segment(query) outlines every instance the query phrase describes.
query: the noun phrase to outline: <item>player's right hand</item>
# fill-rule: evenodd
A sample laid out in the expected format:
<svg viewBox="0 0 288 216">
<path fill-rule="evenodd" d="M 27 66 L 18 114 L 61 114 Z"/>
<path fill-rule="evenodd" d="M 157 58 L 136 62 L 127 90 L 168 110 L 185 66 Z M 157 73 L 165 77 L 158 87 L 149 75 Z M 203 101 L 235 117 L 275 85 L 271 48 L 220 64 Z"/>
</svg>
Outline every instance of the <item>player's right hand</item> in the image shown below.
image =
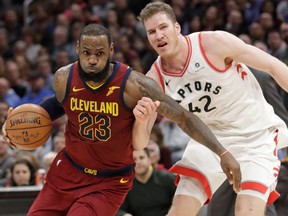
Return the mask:
<svg viewBox="0 0 288 216">
<path fill-rule="evenodd" d="M 146 97 L 142 97 L 141 100 L 138 101 L 136 106 L 134 107 L 133 112 L 134 115 L 136 120 L 142 122 L 149 120 L 150 117 L 154 115 L 156 115 L 156 111 L 160 104 L 160 102 L 158 101 L 153 102 L 150 98 Z"/>
<path fill-rule="evenodd" d="M 2 132 L 5 137 L 4 137 L 7 142 L 8 142 L 11 147 L 15 148 L 16 146 L 12 143 L 11 142 L 7 135 L 6 128 L 6 121 L 5 121 L 2 127 Z M 11 106 L 8 110 L 7 119 L 11 113 L 13 110 L 13 109 Z"/>
<path fill-rule="evenodd" d="M 230 184 L 233 185 L 233 189 L 237 194 L 241 189 L 241 181 L 242 177 L 241 174 L 240 165 L 229 151 L 222 156 L 219 158 L 221 159 L 220 163 L 223 170 L 227 177 Z"/>
</svg>

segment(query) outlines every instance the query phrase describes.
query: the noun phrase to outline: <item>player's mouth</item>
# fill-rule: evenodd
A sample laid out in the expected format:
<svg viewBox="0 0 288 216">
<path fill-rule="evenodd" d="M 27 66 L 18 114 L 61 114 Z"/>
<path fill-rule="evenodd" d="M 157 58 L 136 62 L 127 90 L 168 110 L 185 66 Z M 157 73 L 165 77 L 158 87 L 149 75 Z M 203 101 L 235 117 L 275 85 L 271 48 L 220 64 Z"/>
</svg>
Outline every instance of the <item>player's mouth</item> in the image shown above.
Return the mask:
<svg viewBox="0 0 288 216">
<path fill-rule="evenodd" d="M 98 70 L 96 68 L 92 67 L 88 67 L 87 70 L 87 71 L 89 74 L 93 74 L 97 73 Z"/>
<path fill-rule="evenodd" d="M 161 43 L 160 42 L 157 46 L 158 48 L 162 48 L 166 46 L 168 44 L 165 42 Z"/>
</svg>

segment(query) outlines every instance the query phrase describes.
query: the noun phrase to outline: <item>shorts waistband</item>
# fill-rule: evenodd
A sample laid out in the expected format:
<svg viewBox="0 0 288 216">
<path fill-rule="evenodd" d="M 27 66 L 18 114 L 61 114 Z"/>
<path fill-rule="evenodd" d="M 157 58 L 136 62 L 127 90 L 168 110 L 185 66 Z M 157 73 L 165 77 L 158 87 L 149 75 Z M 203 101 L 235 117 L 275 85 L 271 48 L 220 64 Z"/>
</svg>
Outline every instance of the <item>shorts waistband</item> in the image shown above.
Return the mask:
<svg viewBox="0 0 288 216">
<path fill-rule="evenodd" d="M 124 175 L 133 171 L 134 167 L 134 165 L 130 164 L 120 169 L 112 170 L 98 170 L 85 167 L 82 166 L 77 163 L 70 157 L 66 151 L 64 151 L 64 153 L 69 161 L 70 161 L 72 165 L 82 172 L 96 177 L 111 177 L 120 176 Z"/>
</svg>

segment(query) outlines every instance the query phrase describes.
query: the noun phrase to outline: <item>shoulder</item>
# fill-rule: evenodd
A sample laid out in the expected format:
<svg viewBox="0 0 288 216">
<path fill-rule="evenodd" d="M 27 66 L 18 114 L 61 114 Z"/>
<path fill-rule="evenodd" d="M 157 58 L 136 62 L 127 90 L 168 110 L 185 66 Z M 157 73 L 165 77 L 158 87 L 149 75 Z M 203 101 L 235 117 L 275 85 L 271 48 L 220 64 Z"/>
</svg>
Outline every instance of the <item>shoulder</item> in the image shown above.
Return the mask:
<svg viewBox="0 0 288 216">
<path fill-rule="evenodd" d="M 237 41 L 242 41 L 234 35 L 230 33 L 225 31 L 218 30 L 216 31 L 205 31 L 201 32 L 201 38 L 202 42 L 204 45 L 208 44 L 212 46 L 212 48 L 216 46 L 214 45 L 221 44 L 222 48 L 224 48 L 223 45 L 223 44 L 227 45 L 228 44 L 235 43 L 235 39 Z"/>
<path fill-rule="evenodd" d="M 53 82 L 52 81 L 53 88 L 59 101 L 62 101 L 63 97 L 64 98 L 67 82 L 70 70 L 70 69 L 73 64 L 69 64 L 69 65 L 62 67 L 57 70 L 54 75 Z"/>
<path fill-rule="evenodd" d="M 60 68 L 56 71 L 54 75 L 54 79 L 56 78 L 60 79 L 63 78 L 68 77 L 68 75 L 70 71 L 71 67 L 73 64 L 69 64 L 69 65 L 64 66 Z"/>
</svg>

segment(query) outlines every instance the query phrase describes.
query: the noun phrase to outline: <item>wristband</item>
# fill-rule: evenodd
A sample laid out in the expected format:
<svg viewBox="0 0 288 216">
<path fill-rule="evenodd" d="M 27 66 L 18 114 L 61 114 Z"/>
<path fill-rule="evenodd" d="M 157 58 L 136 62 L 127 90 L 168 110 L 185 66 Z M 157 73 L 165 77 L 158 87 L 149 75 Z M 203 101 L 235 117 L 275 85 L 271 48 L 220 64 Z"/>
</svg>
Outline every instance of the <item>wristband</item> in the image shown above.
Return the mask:
<svg viewBox="0 0 288 216">
<path fill-rule="evenodd" d="M 226 154 L 227 152 L 228 154 L 228 150 L 226 150 L 219 155 L 220 158 Z"/>
</svg>

